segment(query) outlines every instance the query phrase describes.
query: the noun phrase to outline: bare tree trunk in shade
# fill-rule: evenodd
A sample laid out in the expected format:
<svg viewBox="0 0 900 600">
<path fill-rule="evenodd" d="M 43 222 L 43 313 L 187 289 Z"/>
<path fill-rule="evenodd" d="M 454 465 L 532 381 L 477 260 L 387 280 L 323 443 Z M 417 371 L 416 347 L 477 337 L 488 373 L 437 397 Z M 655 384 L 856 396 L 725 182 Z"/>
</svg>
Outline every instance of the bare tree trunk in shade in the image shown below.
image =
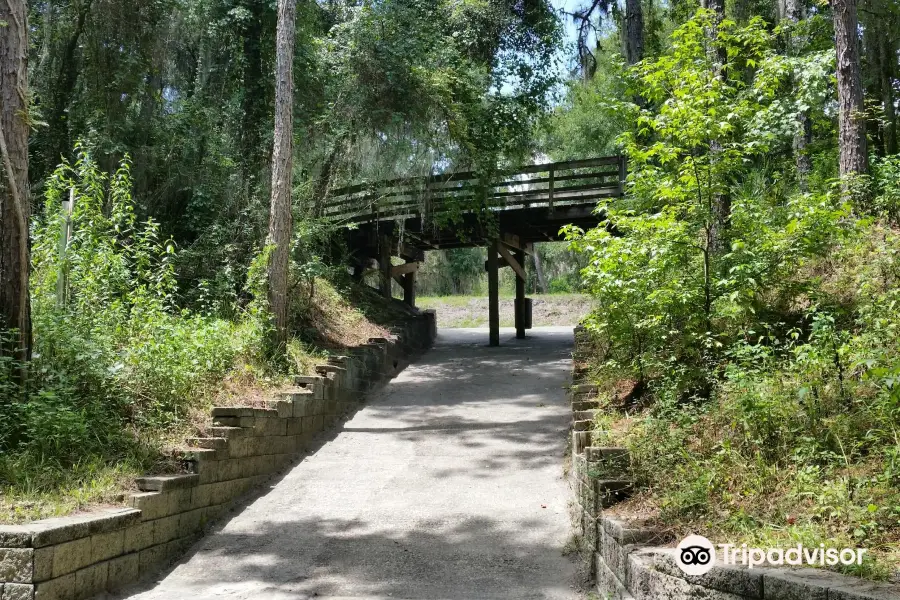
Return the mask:
<svg viewBox="0 0 900 600">
<path fill-rule="evenodd" d="M 808 177 L 812 170 L 812 163 L 808 148 L 812 141 L 812 125 L 810 116 L 808 111 L 800 111 L 797 115 L 798 131 L 793 138 L 793 145 L 798 184 L 802 192 L 808 189 L 807 183 Z M 784 13 L 784 18 L 790 21 L 795 27 L 805 16 L 805 7 L 802 0 L 785 0 Z M 795 31 L 792 31 L 787 42 L 789 54 L 796 54 L 803 42 Z"/>
<path fill-rule="evenodd" d="M 839 112 L 839 172 L 842 177 L 855 174 L 865 174 L 868 170 L 866 124 L 861 76 L 857 10 L 857 0 L 832 0 L 837 66 L 836 70 Z"/>
<path fill-rule="evenodd" d="M 21 360 L 29 360 L 31 353 L 31 323 L 29 291 L 28 287 L 30 263 L 29 232 L 30 208 L 28 177 L 28 136 L 27 65 L 28 37 L 27 8 L 24 0 L 5 0 L 0 3 L 0 21 L 7 23 L 0 30 L 0 160 L 0 236 L 0 330 L 16 330 L 17 334 L 9 343 L 0 346 L 0 355 L 11 355 Z"/>
<path fill-rule="evenodd" d="M 708 239 L 710 252 L 714 255 L 722 254 L 727 248 L 727 232 L 730 223 L 731 209 L 731 198 L 727 190 L 720 190 L 715 192 L 710 200 L 710 225 Z M 727 54 L 724 48 L 716 45 L 719 24 L 725 17 L 725 0 L 703 0 L 702 6 L 707 9 L 712 10 L 715 14 L 713 26 L 708 29 L 707 34 L 710 43 L 709 56 L 713 66 L 713 77 L 724 78 L 727 65 Z M 714 163 L 722 152 L 722 146 L 720 140 L 710 140 L 710 160 Z"/>
<path fill-rule="evenodd" d="M 278 0 L 278 15 L 276 39 L 276 88 L 274 142 L 272 162 L 272 183 L 269 228 L 267 243 L 274 246 L 268 263 L 268 300 L 274 319 L 276 339 L 279 344 L 286 343 L 288 335 L 288 282 L 290 247 L 292 231 L 291 194 L 293 115 L 293 63 L 296 9 L 296 0 Z"/>
<path fill-rule="evenodd" d="M 644 21 L 641 0 L 625 0 L 625 57 L 628 65 L 633 65 L 643 59 L 644 53 Z"/>
<path fill-rule="evenodd" d="M 895 101 L 893 87 L 896 59 L 896 51 L 890 36 L 885 32 L 878 38 L 879 50 L 879 61 L 880 84 L 882 97 L 884 126 L 883 133 L 885 154 L 889 155 L 897 153 Z"/>
<path fill-rule="evenodd" d="M 541 260 L 537 248 L 535 248 L 532 255 L 533 260 L 538 283 L 541 293 L 545 294 L 549 291 L 542 267 Z"/>
<path fill-rule="evenodd" d="M 733 12 L 734 20 L 737 24 L 742 26 L 747 24 L 751 16 L 751 8 L 749 4 L 749 0 L 735 0 L 733 4 Z"/>
</svg>

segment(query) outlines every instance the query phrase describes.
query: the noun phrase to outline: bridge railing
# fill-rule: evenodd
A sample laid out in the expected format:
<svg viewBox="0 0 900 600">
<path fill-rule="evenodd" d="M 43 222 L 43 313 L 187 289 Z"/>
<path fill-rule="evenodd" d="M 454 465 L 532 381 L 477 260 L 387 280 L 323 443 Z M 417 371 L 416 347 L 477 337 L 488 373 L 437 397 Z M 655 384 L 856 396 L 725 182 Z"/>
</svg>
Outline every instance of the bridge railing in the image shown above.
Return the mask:
<svg viewBox="0 0 900 600">
<path fill-rule="evenodd" d="M 613 156 L 536 165 L 498 173 L 494 181 L 484 183 L 475 172 L 462 172 L 423 177 L 401 178 L 370 183 L 363 183 L 332 190 L 325 202 L 324 217 L 347 224 L 418 217 L 432 218 L 448 211 L 469 210 L 504 210 L 545 207 L 549 209 L 571 205 L 584 205 L 603 198 L 622 195 L 626 172 L 625 157 Z"/>
</svg>

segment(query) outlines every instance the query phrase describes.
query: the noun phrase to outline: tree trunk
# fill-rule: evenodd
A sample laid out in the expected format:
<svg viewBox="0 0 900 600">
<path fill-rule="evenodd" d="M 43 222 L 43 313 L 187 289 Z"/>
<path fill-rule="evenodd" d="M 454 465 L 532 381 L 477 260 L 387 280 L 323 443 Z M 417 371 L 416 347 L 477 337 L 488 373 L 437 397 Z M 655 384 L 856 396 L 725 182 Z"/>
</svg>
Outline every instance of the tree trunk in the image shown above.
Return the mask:
<svg viewBox="0 0 900 600">
<path fill-rule="evenodd" d="M 549 292 L 546 280 L 542 267 L 540 256 L 537 248 L 535 247 L 532 256 L 538 283 L 541 293 L 546 294 Z"/>
<path fill-rule="evenodd" d="M 73 32 L 65 45 L 59 62 L 57 74 L 51 95 L 47 134 L 49 147 L 47 153 L 45 165 L 36 164 L 37 168 L 52 171 L 62 158 L 68 156 L 72 150 L 72 144 L 68 111 L 73 100 L 73 96 L 80 71 L 78 55 L 78 49 L 85 29 L 87 17 L 90 11 L 93 0 L 87 0 L 78 10 Z"/>
<path fill-rule="evenodd" d="M 710 224 L 708 240 L 709 250 L 714 255 L 723 254 L 727 249 L 727 232 L 730 224 L 731 208 L 731 198 L 726 188 L 714 193 L 710 200 Z M 709 56 L 713 71 L 713 77 L 721 79 L 725 77 L 725 70 L 727 66 L 727 53 L 721 45 L 716 43 L 718 34 L 718 26 L 725 17 L 725 0 L 703 0 L 702 7 L 715 12 L 714 23 L 706 33 L 710 42 Z M 719 140 L 710 140 L 710 161 L 715 164 L 722 152 L 722 146 Z"/>
<path fill-rule="evenodd" d="M 880 84 L 882 97 L 884 127 L 883 132 L 885 154 L 889 155 L 897 153 L 896 124 L 896 114 L 895 116 L 893 85 L 896 56 L 894 45 L 890 37 L 886 33 L 878 39 L 879 47 Z"/>
<path fill-rule="evenodd" d="M 268 244 L 274 246 L 269 259 L 268 272 L 268 296 L 270 309 L 273 313 L 276 339 L 279 344 L 286 344 L 288 333 L 288 280 L 290 247 L 292 231 L 291 194 L 293 115 L 293 61 L 295 30 L 296 0 L 278 0 L 278 19 L 276 41 L 276 79 L 274 143 L 272 163 L 272 184 Z"/>
<path fill-rule="evenodd" d="M 857 11 L 857 0 L 832 0 L 837 64 L 837 79 L 839 114 L 839 169 L 841 177 L 857 174 L 865 174 L 868 170 L 866 124 L 861 77 Z"/>
<path fill-rule="evenodd" d="M 267 105 L 269 100 L 262 51 L 263 26 L 267 8 L 262 0 L 249 0 L 241 5 L 251 14 L 240 29 L 242 40 L 242 85 L 243 89 L 241 127 L 240 125 L 241 167 L 242 177 L 245 182 L 254 181 L 254 186 L 265 164 L 266 154 L 261 134 L 267 120 Z"/>
<path fill-rule="evenodd" d="M 808 189 L 807 183 L 808 177 L 812 170 L 812 163 L 808 148 L 812 141 L 812 125 L 809 111 L 800 111 L 797 115 L 797 124 L 798 130 L 794 137 L 793 145 L 798 184 L 802 192 Z M 796 26 L 805 16 L 805 7 L 802 0 L 785 0 L 784 17 Z M 793 55 L 797 54 L 803 42 L 793 29 L 787 42 L 788 54 Z"/>
<path fill-rule="evenodd" d="M 644 28 L 642 7 L 641 0 L 626 0 L 625 5 L 625 57 L 628 65 L 633 65 L 643 59 L 644 53 L 644 41 L 643 32 Z"/>
<path fill-rule="evenodd" d="M 314 187 L 312 213 L 314 217 L 320 218 L 324 211 L 325 197 L 330 189 L 334 172 L 334 168 L 337 161 L 339 152 L 342 150 L 345 137 L 342 135 L 335 141 L 324 162 Z"/>
<path fill-rule="evenodd" d="M 741 26 L 745 26 L 748 22 L 752 15 L 752 13 L 749 0 L 735 0 L 733 4 L 733 16 L 736 23 Z"/>
<path fill-rule="evenodd" d="M 24 0 L 7 0 L 0 3 L 0 21 L 5 22 L 0 39 L 0 156 L 2 163 L 0 170 L 0 330 L 17 330 L 17 335 L 7 344 L 0 345 L 0 355 L 12 355 L 24 361 L 31 358 L 31 332 L 30 303 L 28 286 L 30 261 L 28 224 L 30 217 L 30 207 L 28 183 L 27 62 L 27 8 Z"/>
<path fill-rule="evenodd" d="M 702 7 L 715 13 L 715 22 L 713 27 L 706 33 L 711 43 L 710 48 L 711 58 L 716 64 L 717 77 L 721 75 L 727 61 L 727 55 L 725 49 L 720 47 L 716 48 L 714 44 L 718 34 L 718 24 L 725 19 L 725 0 L 701 0 Z"/>
</svg>

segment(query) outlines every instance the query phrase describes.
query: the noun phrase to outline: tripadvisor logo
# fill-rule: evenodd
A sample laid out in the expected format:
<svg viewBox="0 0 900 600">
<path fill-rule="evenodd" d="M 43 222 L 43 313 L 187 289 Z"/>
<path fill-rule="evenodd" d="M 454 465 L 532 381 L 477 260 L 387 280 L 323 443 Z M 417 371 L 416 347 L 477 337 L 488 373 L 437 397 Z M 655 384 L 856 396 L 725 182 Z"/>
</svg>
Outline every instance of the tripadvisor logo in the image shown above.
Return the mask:
<svg viewBox="0 0 900 600">
<path fill-rule="evenodd" d="M 717 545 L 723 562 L 727 565 L 743 564 L 752 569 L 757 566 L 781 566 L 786 565 L 797 566 L 804 565 L 813 566 L 860 565 L 868 549 L 836 548 L 826 548 L 824 544 L 810 548 L 799 544 L 788 549 L 776 548 L 767 549 L 748 547 L 746 543 L 739 546 L 725 543 Z M 704 575 L 713 568 L 717 557 L 716 547 L 707 538 L 697 535 L 689 535 L 678 544 L 676 554 L 676 563 L 686 575 Z"/>
<path fill-rule="evenodd" d="M 680 542 L 677 547 L 676 558 L 676 563 L 682 571 L 689 575 L 701 575 L 705 574 L 713 568 L 716 558 L 716 554 L 714 546 L 707 538 L 697 535 L 689 535 Z"/>
</svg>

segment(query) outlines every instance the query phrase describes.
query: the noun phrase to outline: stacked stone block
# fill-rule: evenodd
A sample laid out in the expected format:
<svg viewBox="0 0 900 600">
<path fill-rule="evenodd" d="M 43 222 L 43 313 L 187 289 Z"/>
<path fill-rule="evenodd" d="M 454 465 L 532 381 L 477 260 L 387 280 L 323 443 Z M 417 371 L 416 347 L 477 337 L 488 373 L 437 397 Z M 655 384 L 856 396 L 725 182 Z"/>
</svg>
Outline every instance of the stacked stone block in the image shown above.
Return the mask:
<svg viewBox="0 0 900 600">
<path fill-rule="evenodd" d="M 601 597 L 613 600 L 689 600 L 699 598 L 712 600 L 900 600 L 900 586 L 863 580 L 818 569 L 795 567 L 770 567 L 750 569 L 741 565 L 727 565 L 720 561 L 707 574 L 700 576 L 687 576 L 676 564 L 675 549 L 658 547 L 658 538 L 654 531 L 608 516 L 600 518 L 600 551 L 594 554 L 597 589 Z"/>
<path fill-rule="evenodd" d="M 687 600 L 699 598 L 707 600 L 900 600 L 900 586 L 865 581 L 816 569 L 784 568 L 749 568 L 719 563 L 706 575 L 697 577 L 684 574 L 675 562 L 675 549 L 658 547 L 663 538 L 652 529 L 605 514 L 604 510 L 627 496 L 632 486 L 628 476 L 630 459 L 625 448 L 591 446 L 591 439 L 595 414 L 598 409 L 597 388 L 586 381 L 586 360 L 592 348 L 591 336 L 581 327 L 575 327 L 573 382 L 570 392 L 573 414 L 572 465 L 571 474 L 577 509 L 581 554 L 589 566 L 601 598 L 611 600 Z"/>
<path fill-rule="evenodd" d="M 248 491 L 264 482 L 309 450 L 315 436 L 360 406 L 370 388 L 396 374 L 399 365 L 412 354 L 430 346 L 436 334 L 434 311 L 426 311 L 397 330 L 392 339 L 376 338 L 316 368 L 318 375 L 297 378 L 295 387 L 280 394 L 264 407 L 217 407 L 212 409 L 213 426 L 207 431 L 207 437 L 187 439 L 187 448 L 179 454 L 185 474 L 140 477 L 134 482 L 140 491 L 127 496 L 128 508 L 109 509 L 85 515 L 48 519 L 20 526 L 0 526 L 0 600 L 80 600 L 108 591 L 115 591 L 155 571 L 182 553 L 205 529 L 207 524 L 220 516 Z"/>
<path fill-rule="evenodd" d="M 573 352 L 573 382 L 569 390 L 573 417 L 572 430 L 572 481 L 578 507 L 579 520 L 580 548 L 583 558 L 593 574 L 594 556 L 600 549 L 601 530 L 600 523 L 602 510 L 627 496 L 632 486 L 626 475 L 629 465 L 629 454 L 624 448 L 592 447 L 592 434 L 595 424 L 594 418 L 599 407 L 597 387 L 586 381 L 587 373 L 585 366 L 592 347 L 590 335 L 582 326 L 575 327 L 575 344 Z"/>
</svg>

